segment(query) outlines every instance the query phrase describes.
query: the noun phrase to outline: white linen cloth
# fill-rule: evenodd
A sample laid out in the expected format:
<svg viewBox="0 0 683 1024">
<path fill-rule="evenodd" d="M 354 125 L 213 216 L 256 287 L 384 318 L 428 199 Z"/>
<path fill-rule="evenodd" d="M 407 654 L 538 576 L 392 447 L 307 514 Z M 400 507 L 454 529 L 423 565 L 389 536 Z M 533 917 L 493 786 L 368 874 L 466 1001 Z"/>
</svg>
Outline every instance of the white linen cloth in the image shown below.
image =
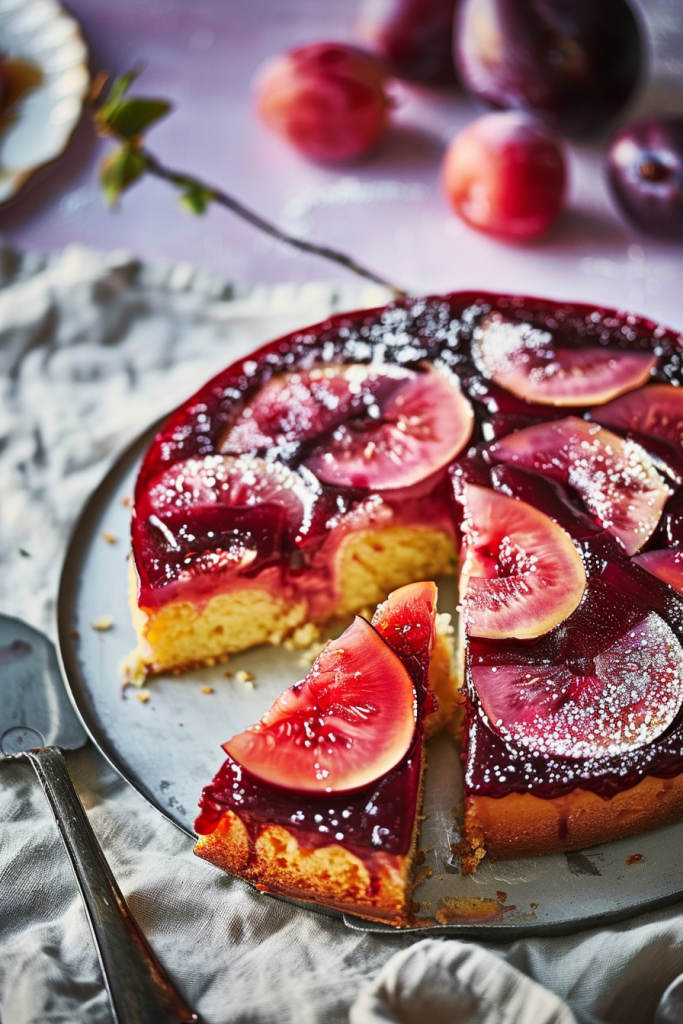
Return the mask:
<svg viewBox="0 0 683 1024">
<path fill-rule="evenodd" d="M 69 766 L 98 837 L 131 908 L 166 968 L 207 1024 L 235 1022 L 330 1024 L 347 1020 L 353 1003 L 352 1024 L 397 1021 L 460 1024 L 588 1024 L 672 1024 L 683 1016 L 683 911 L 675 906 L 620 925 L 568 937 L 521 940 L 498 948 L 402 935 L 374 935 L 349 930 L 339 921 L 265 897 L 192 856 L 192 842 L 133 791 L 90 745 L 68 756 Z M 325 317 L 332 309 L 382 301 L 382 296 L 353 284 L 340 291 L 326 285 L 257 289 L 237 294 L 212 277 L 187 267 L 149 267 L 121 255 L 100 255 L 75 248 L 50 257 L 21 256 L 0 247 L 0 611 L 15 615 L 52 634 L 57 581 L 68 531 L 82 503 L 127 441 L 238 355 L 270 337 Z M 26 764 L 0 764 L 0 1020 L 6 1024 L 109 1024 L 111 1016 L 74 877 L 41 792 Z"/>
</svg>

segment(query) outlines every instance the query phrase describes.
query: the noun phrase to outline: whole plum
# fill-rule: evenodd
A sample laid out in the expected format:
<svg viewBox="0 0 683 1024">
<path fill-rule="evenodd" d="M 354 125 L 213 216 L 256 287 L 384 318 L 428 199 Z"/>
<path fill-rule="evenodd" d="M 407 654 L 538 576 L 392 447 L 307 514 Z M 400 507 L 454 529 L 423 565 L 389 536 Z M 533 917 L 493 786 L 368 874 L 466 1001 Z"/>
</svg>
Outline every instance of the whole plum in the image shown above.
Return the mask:
<svg viewBox="0 0 683 1024">
<path fill-rule="evenodd" d="M 416 81 L 446 84 L 456 81 L 452 49 L 453 18 L 458 0 L 366 0 L 362 6 L 358 27 L 360 36 L 384 58 L 396 76 Z"/>
<path fill-rule="evenodd" d="M 546 125 L 524 112 L 506 111 L 488 114 L 471 123 L 454 139 L 446 153 L 443 168 L 444 185 L 451 205 L 466 222 L 482 231 L 510 241 L 524 241 L 540 236 L 554 223 L 562 207 L 566 183 L 566 167 L 561 145 Z"/>
<path fill-rule="evenodd" d="M 355 158 L 370 149 L 380 137 L 388 122 L 390 102 L 384 88 L 387 80 L 386 70 L 380 59 L 347 44 L 327 42 L 297 48 L 275 59 L 265 67 L 256 85 L 256 104 L 258 112 L 264 122 L 306 156 L 319 162 L 338 162 Z"/>
<path fill-rule="evenodd" d="M 625 105 L 639 80 L 643 63 L 641 30 L 628 0 L 461 0 L 457 11 L 454 44 L 455 64 L 467 89 L 496 107 L 530 110 L 562 133 L 572 136 L 587 136 L 605 127 Z"/>
<path fill-rule="evenodd" d="M 647 233 L 664 237 L 677 237 L 683 240 L 683 118 L 663 117 L 641 120 L 621 129 L 611 142 L 608 153 L 608 180 L 615 199 L 633 223 Z"/>
</svg>

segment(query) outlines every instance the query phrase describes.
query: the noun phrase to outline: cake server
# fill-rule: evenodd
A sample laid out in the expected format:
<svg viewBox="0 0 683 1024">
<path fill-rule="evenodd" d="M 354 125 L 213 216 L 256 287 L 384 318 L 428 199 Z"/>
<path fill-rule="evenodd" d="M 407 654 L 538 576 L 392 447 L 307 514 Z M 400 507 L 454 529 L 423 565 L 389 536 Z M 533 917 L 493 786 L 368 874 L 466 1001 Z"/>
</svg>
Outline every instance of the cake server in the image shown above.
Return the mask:
<svg viewBox="0 0 683 1024">
<path fill-rule="evenodd" d="M 178 994 L 133 917 L 107 863 L 70 778 L 62 750 L 80 749 L 88 739 L 64 688 L 54 646 L 45 636 L 19 620 L 0 614 L 0 761 L 22 759 L 30 761 L 46 796 L 74 870 L 97 950 L 116 1024 L 191 1024 L 199 1019 Z"/>
</svg>

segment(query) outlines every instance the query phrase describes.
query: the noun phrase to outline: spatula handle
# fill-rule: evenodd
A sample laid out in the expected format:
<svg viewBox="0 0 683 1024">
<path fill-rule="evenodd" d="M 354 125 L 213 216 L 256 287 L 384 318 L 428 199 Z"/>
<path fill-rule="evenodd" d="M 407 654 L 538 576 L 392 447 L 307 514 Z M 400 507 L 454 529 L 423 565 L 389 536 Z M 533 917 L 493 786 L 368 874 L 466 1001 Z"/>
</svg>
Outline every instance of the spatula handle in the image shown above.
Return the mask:
<svg viewBox="0 0 683 1024">
<path fill-rule="evenodd" d="M 134 919 L 108 865 L 70 778 L 64 756 L 57 747 L 50 747 L 25 753 L 34 768 L 48 801 L 73 867 L 85 906 L 117 1024 L 190 1024 L 199 1020 L 176 991 Z"/>
</svg>

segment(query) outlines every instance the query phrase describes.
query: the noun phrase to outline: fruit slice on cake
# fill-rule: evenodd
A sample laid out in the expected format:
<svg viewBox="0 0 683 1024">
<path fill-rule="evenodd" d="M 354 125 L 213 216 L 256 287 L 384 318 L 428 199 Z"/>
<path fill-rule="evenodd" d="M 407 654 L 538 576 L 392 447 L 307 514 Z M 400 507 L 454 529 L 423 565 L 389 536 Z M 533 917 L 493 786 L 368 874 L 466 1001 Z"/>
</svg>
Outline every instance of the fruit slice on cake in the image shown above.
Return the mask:
<svg viewBox="0 0 683 1024">
<path fill-rule="evenodd" d="M 258 723 L 224 744 L 228 758 L 211 784 L 204 789 L 197 826 L 197 854 L 265 890 L 395 923 L 406 923 L 410 913 L 424 762 L 423 742 L 427 720 L 437 710 L 433 690 L 451 686 L 447 636 L 436 629 L 436 588 L 433 583 L 416 583 L 397 590 L 377 609 L 372 625 L 360 617 L 336 640 L 328 643 L 303 681 L 286 690 Z"/>
<path fill-rule="evenodd" d="M 599 525 L 616 537 L 630 556 L 642 548 L 656 529 L 663 509 L 671 493 L 646 451 L 633 441 L 623 439 L 606 429 L 573 416 L 521 430 L 489 445 L 485 456 L 489 462 L 502 462 L 526 469 L 558 481 L 576 494 Z"/>
<path fill-rule="evenodd" d="M 474 333 L 473 358 L 480 372 L 499 386 L 527 402 L 560 407 L 579 407 L 604 403 L 647 382 L 658 359 L 651 353 L 635 352 L 620 352 L 596 345 L 587 345 L 581 348 L 565 348 L 557 344 L 552 333 L 525 322 L 514 321 L 495 311 L 484 317 Z"/>
</svg>

